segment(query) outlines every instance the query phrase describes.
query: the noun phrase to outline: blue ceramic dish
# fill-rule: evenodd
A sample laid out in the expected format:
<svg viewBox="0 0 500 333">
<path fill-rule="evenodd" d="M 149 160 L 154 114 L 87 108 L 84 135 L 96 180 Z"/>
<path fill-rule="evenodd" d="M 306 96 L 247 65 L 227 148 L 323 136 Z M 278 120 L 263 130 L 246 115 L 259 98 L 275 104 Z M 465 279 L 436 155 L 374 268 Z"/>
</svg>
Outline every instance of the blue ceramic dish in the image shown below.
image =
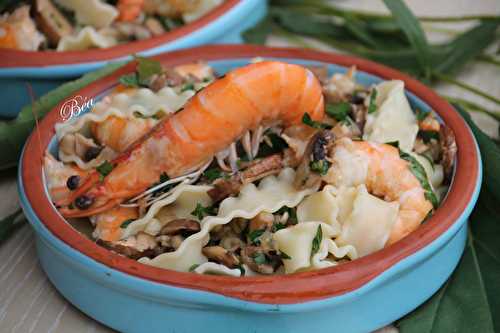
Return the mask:
<svg viewBox="0 0 500 333">
<path fill-rule="evenodd" d="M 103 249 L 71 227 L 58 213 L 51 203 L 43 179 L 40 146 L 52 150 L 57 147 L 52 128 L 60 120 L 59 109 L 54 109 L 41 123 L 37 134 L 29 138 L 20 162 L 18 184 L 22 207 L 36 233 L 37 248 L 42 267 L 61 294 L 82 311 L 104 324 L 123 332 L 298 332 L 368 332 L 388 324 L 410 312 L 427 299 L 444 283 L 456 266 L 463 251 L 467 235 L 467 219 L 477 199 L 481 182 L 481 164 L 478 149 L 471 132 L 461 117 L 444 101 L 423 85 L 394 70 L 357 58 L 310 51 L 244 46 L 212 46 L 174 52 L 158 57 L 165 64 L 172 65 L 197 59 L 207 60 L 220 73 L 248 63 L 251 58 L 259 56 L 308 65 L 327 64 L 330 72 L 345 72 L 347 66 L 356 65 L 359 71 L 357 77 L 358 82 L 367 85 L 386 79 L 400 79 L 405 81 L 408 97 L 413 107 L 423 110 L 433 109 L 456 134 L 458 151 L 456 167 L 450 191 L 431 219 L 410 235 L 398 242 L 375 253 L 345 264 L 321 270 L 281 276 L 237 278 L 176 272 L 143 265 Z M 76 94 L 99 99 L 116 83 L 119 76 L 133 70 L 133 66 L 128 66 L 118 73 L 94 83 Z"/>
<path fill-rule="evenodd" d="M 38 97 L 55 88 L 65 82 L 97 69 L 110 62 L 124 60 L 132 54 L 138 54 L 146 56 L 152 56 L 163 52 L 210 43 L 242 43 L 241 33 L 258 22 L 267 13 L 267 2 L 263 0 L 226 0 L 226 2 L 208 14 L 196 21 L 166 34 L 146 40 L 127 43 L 106 49 L 68 52 L 31 52 L 0 49 L 0 96 L 4 106 L 0 110 L 0 117 L 15 117 L 25 105 L 30 103 L 33 97 Z M 27 85 L 31 85 L 32 95 Z"/>
</svg>

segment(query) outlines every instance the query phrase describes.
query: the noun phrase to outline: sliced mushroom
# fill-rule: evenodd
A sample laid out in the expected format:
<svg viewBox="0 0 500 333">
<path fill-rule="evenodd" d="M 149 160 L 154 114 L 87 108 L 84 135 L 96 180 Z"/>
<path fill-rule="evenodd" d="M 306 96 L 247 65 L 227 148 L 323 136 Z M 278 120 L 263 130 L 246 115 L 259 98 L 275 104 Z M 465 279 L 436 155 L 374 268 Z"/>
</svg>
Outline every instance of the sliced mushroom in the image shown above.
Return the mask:
<svg viewBox="0 0 500 333">
<path fill-rule="evenodd" d="M 59 43 L 60 39 L 73 33 L 73 27 L 59 10 L 54 6 L 50 0 L 36 0 L 35 7 L 35 18 L 40 28 L 47 37 L 50 45 L 55 47 Z"/>
<path fill-rule="evenodd" d="M 267 230 L 272 228 L 274 221 L 274 215 L 270 213 L 266 212 L 260 212 L 258 215 L 251 219 L 249 226 L 249 228 L 250 232 L 258 230 Z"/>
<path fill-rule="evenodd" d="M 119 33 L 122 35 L 124 39 L 141 40 L 148 39 L 152 37 L 152 33 L 145 27 L 137 23 L 125 22 L 119 22 L 114 24 Z"/>
<path fill-rule="evenodd" d="M 239 237 L 232 236 L 228 236 L 221 239 L 220 244 L 223 247 L 227 250 L 234 252 L 238 251 L 239 250 L 243 247 L 244 243 Z"/>
<path fill-rule="evenodd" d="M 252 270 L 259 273 L 267 275 L 273 274 L 275 269 L 271 264 L 267 262 L 267 258 L 265 252 L 261 248 L 253 246 L 248 246 L 243 249 L 241 253 L 242 261 Z M 264 262 L 259 262 L 259 258 L 265 258 Z"/>
<path fill-rule="evenodd" d="M 440 136 L 441 154 L 442 152 L 441 159 L 441 163 L 443 166 L 445 176 L 447 180 L 450 180 L 453 171 L 453 167 L 457 151 L 457 147 L 455 139 L 455 136 L 453 132 L 449 127 L 445 125 L 441 125 L 440 132 L 439 131 Z"/>
<path fill-rule="evenodd" d="M 133 259 L 137 259 L 141 257 L 145 257 L 154 256 L 157 252 L 154 250 L 157 248 L 158 244 L 154 237 L 144 232 L 140 232 L 133 236 L 128 237 L 127 239 L 114 242 L 111 242 L 102 240 L 98 240 L 98 243 L 113 251 L 126 256 Z"/>
<path fill-rule="evenodd" d="M 202 249 L 202 252 L 208 259 L 224 265 L 230 268 L 235 268 L 239 266 L 240 262 L 238 258 L 232 253 L 226 249 L 220 246 L 207 246 Z"/>
<path fill-rule="evenodd" d="M 157 36 L 162 34 L 166 32 L 166 31 L 161 23 L 158 19 L 151 17 L 147 19 L 146 19 L 144 23 L 145 27 L 151 32 L 153 36 Z"/>
<path fill-rule="evenodd" d="M 312 162 L 319 166 L 323 162 L 326 166 L 330 164 L 327 159 L 328 151 L 335 138 L 333 131 L 323 130 L 313 136 L 309 142 L 301 162 L 297 170 L 294 185 L 298 188 L 305 188 L 314 186 L 321 182 L 321 173 L 316 170 L 314 172 L 311 168 Z"/>
<path fill-rule="evenodd" d="M 168 250 L 177 250 L 180 246 L 183 241 L 184 241 L 184 237 L 180 235 L 175 235 L 171 236 L 165 235 L 161 235 L 156 237 L 156 239 L 160 244 L 160 245 Z"/>
<path fill-rule="evenodd" d="M 214 182 L 214 188 L 208 191 L 208 194 L 214 202 L 218 202 L 230 196 L 238 194 L 243 184 L 250 183 L 263 178 L 269 175 L 278 173 L 283 167 L 283 160 L 280 154 L 275 154 L 253 162 L 250 166 L 238 175 L 234 176 L 230 180 L 223 179 L 219 179 Z"/>
<path fill-rule="evenodd" d="M 200 231 L 200 226 L 199 222 L 194 220 L 188 219 L 179 219 L 168 222 L 161 230 L 159 235 L 169 235 L 169 236 L 182 234 L 183 235 L 188 235 L 193 234 Z"/>
<path fill-rule="evenodd" d="M 359 130 L 359 136 L 362 136 L 364 127 L 366 122 L 367 108 L 363 105 L 365 104 L 361 104 L 357 105 L 352 105 L 351 112 L 353 119 Z"/>
</svg>

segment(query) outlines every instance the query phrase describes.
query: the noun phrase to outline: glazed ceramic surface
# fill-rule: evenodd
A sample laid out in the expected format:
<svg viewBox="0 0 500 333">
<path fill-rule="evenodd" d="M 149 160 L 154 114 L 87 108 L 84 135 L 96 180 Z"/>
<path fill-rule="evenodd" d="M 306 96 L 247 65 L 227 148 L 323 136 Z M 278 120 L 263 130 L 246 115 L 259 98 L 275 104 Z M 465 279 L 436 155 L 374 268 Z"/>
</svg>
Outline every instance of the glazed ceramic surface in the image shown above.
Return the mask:
<svg viewBox="0 0 500 333">
<path fill-rule="evenodd" d="M 40 96 L 66 82 L 86 73 L 97 69 L 112 61 L 123 61 L 133 54 L 148 56 L 154 55 L 167 51 L 211 43 L 242 43 L 241 33 L 258 22 L 267 12 L 267 2 L 263 0 L 226 0 L 226 2 L 198 20 L 160 36 L 141 41 L 126 43 L 111 48 L 82 51 L 62 52 L 31 52 L 0 49 L 0 96 L 4 106 L 0 110 L 0 117 L 15 117 L 20 111 L 23 106 L 30 103 L 32 99 Z"/>
<path fill-rule="evenodd" d="M 440 117 L 456 133 L 458 150 L 455 174 L 450 191 L 433 217 L 406 238 L 380 251 L 348 263 L 326 269 L 281 276 L 236 278 L 177 272 L 147 266 L 105 250 L 70 226 L 58 213 L 50 202 L 44 183 L 41 161 L 43 153 L 40 149 L 56 150 L 53 125 L 60 120 L 59 105 L 43 120 L 26 145 L 19 167 L 19 189 L 22 206 L 37 235 L 37 247 L 42 267 L 58 290 L 71 302 L 88 315 L 109 326 L 125 332 L 368 332 L 390 323 L 414 309 L 432 295 L 447 279 L 457 264 L 464 248 L 467 234 L 467 219 L 477 198 L 481 180 L 481 165 L 477 146 L 471 133 L 464 121 L 447 103 L 423 85 L 394 70 L 357 58 L 310 51 L 244 46 L 211 46 L 174 52 L 157 57 L 165 65 L 171 65 L 207 59 L 219 74 L 245 64 L 257 56 L 306 65 L 318 65 L 327 64 L 330 72 L 345 72 L 348 66 L 354 65 L 358 67 L 357 81 L 367 86 L 383 79 L 400 79 L 405 81 L 408 99 L 414 108 L 436 111 Z M 118 77 L 134 69 L 130 64 L 118 72 L 91 85 L 75 94 L 98 100 L 117 84 Z"/>
</svg>

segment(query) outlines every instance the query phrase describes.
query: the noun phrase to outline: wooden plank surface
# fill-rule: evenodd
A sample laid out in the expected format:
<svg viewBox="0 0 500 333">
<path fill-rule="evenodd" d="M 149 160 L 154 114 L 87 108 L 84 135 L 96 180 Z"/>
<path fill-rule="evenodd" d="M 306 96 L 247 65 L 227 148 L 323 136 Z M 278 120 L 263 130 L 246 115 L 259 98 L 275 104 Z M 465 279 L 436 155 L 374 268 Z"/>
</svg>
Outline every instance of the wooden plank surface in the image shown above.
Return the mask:
<svg viewBox="0 0 500 333">
<path fill-rule="evenodd" d="M 33 233 L 29 226 L 25 226 L 0 248 L 0 332 L 45 332 L 49 333 L 64 332 L 91 332 L 102 333 L 112 331 L 83 314 L 64 299 L 60 295 L 50 283 L 40 267 L 36 255 Z M 408 5 L 418 14 L 430 16 L 455 15 L 493 14 L 500 15 L 500 0 L 441 0 L 435 1 L 407 0 Z M 467 82 L 500 98 L 500 80 L 499 69 L 483 63 L 470 64 L 458 77 Z M 18 206 L 15 176 L 15 171 L 0 175 L 0 216 L 4 216 L 15 210 Z M 464 97 L 494 109 L 498 108 L 480 98 L 448 85 L 438 86 L 439 92 L 458 97 Z M 356 8 L 384 10 L 381 1 L 369 0 L 353 0 L 337 2 L 343 6 Z M 474 115 L 474 119 L 479 123 L 481 127 L 492 135 L 498 137 L 498 123 L 488 116 Z M 287 45 L 286 41 L 272 37 L 270 44 L 279 46 Z"/>
</svg>

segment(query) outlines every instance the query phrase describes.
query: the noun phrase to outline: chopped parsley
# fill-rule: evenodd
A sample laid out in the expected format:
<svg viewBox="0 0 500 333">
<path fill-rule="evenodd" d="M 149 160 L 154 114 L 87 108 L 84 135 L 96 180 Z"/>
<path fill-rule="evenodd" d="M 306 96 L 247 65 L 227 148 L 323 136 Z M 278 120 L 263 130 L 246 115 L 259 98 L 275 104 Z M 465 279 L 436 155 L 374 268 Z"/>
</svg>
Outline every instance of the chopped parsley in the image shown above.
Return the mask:
<svg viewBox="0 0 500 333">
<path fill-rule="evenodd" d="M 418 122 L 422 122 L 429 114 L 431 112 L 427 111 L 423 111 L 419 109 L 417 109 L 415 115 Z"/>
<path fill-rule="evenodd" d="M 280 230 L 286 228 L 286 224 L 285 224 L 278 222 L 279 223 L 274 223 L 272 229 L 273 232 L 279 231 Z"/>
<path fill-rule="evenodd" d="M 132 74 L 127 74 L 122 76 L 119 78 L 119 82 L 123 85 L 127 87 L 138 87 L 140 86 L 138 78 L 136 73 L 130 73 Z"/>
<path fill-rule="evenodd" d="M 312 171 L 317 173 L 321 175 L 326 175 L 331 164 L 326 160 L 320 160 L 316 161 L 311 161 L 309 165 L 309 166 Z"/>
<path fill-rule="evenodd" d="M 420 183 L 424 191 L 425 198 L 432 203 L 433 207 L 437 209 L 438 203 L 439 205 L 438 199 L 432 188 L 430 184 L 425 170 L 423 166 L 418 162 L 416 158 L 407 153 L 400 151 L 400 157 L 405 160 L 409 162 L 409 169 L 414 175 Z"/>
<path fill-rule="evenodd" d="M 325 113 L 326 111 L 327 115 L 334 119 L 338 121 L 345 121 L 348 115 L 351 110 L 351 105 L 347 102 L 339 102 L 341 103 L 331 104 L 326 104 Z"/>
<path fill-rule="evenodd" d="M 322 234 L 322 230 L 321 225 L 319 225 L 315 236 L 313 240 L 312 239 L 312 244 L 311 257 L 315 255 L 319 250 L 322 238 L 323 238 Z"/>
<path fill-rule="evenodd" d="M 219 178 L 226 178 L 227 175 L 219 169 L 217 168 L 212 168 L 205 171 L 204 171 L 203 175 L 209 182 L 213 182 L 215 180 Z"/>
<path fill-rule="evenodd" d="M 368 110 L 368 114 L 370 114 L 376 112 L 377 108 L 376 103 L 377 94 L 378 94 L 376 89 L 374 88 L 371 93 L 369 103 Z"/>
<path fill-rule="evenodd" d="M 262 235 L 265 231 L 265 229 L 259 229 L 251 231 L 248 235 L 249 239 L 252 244 L 258 245 L 260 244 L 260 240 L 258 238 L 262 236 Z"/>
<path fill-rule="evenodd" d="M 200 266 L 199 264 L 194 264 L 190 266 L 189 271 L 189 272 L 193 272 L 196 268 Z"/>
<path fill-rule="evenodd" d="M 196 216 L 200 221 L 206 216 L 216 215 L 216 208 L 212 206 L 210 206 L 206 207 L 199 203 L 197 203 L 196 207 L 191 213 L 191 215 Z"/>
<path fill-rule="evenodd" d="M 392 142 L 387 142 L 384 144 L 390 145 L 394 147 L 399 149 L 399 141 L 390 141 Z"/>
<path fill-rule="evenodd" d="M 97 167 L 96 166 L 96 171 L 98 171 L 100 175 L 100 179 L 101 181 L 113 170 L 114 166 L 110 162 L 106 161 L 105 160 L 102 164 Z"/>
<path fill-rule="evenodd" d="M 192 83 L 188 83 L 186 84 L 181 88 L 181 92 L 184 92 L 190 90 L 195 90 L 194 84 Z"/>
<path fill-rule="evenodd" d="M 240 264 L 237 268 L 240 270 L 241 274 L 241 276 L 244 276 L 246 272 L 245 268 L 241 265 Z"/>
<path fill-rule="evenodd" d="M 146 86 L 148 81 L 153 75 L 157 74 L 161 74 L 163 71 L 161 64 L 157 60 L 141 57 L 136 57 L 137 65 L 136 72 L 124 75 L 119 78 L 119 82 L 124 85 L 128 87 L 135 87 Z"/>
<path fill-rule="evenodd" d="M 302 120 L 303 123 L 313 128 L 320 129 L 329 129 L 333 126 L 321 122 L 312 120 L 308 112 L 304 113 Z"/>
<path fill-rule="evenodd" d="M 280 250 L 280 255 L 281 259 L 283 259 L 288 260 L 293 258 L 287 254 L 283 251 Z"/>
<path fill-rule="evenodd" d="M 253 256 L 254 262 L 259 265 L 261 264 L 265 264 L 267 261 L 266 256 L 262 253 L 255 253 Z"/>
<path fill-rule="evenodd" d="M 133 219 L 128 219 L 123 222 L 122 223 L 120 226 L 120 228 L 125 229 L 128 225 L 134 221 Z"/>
</svg>

